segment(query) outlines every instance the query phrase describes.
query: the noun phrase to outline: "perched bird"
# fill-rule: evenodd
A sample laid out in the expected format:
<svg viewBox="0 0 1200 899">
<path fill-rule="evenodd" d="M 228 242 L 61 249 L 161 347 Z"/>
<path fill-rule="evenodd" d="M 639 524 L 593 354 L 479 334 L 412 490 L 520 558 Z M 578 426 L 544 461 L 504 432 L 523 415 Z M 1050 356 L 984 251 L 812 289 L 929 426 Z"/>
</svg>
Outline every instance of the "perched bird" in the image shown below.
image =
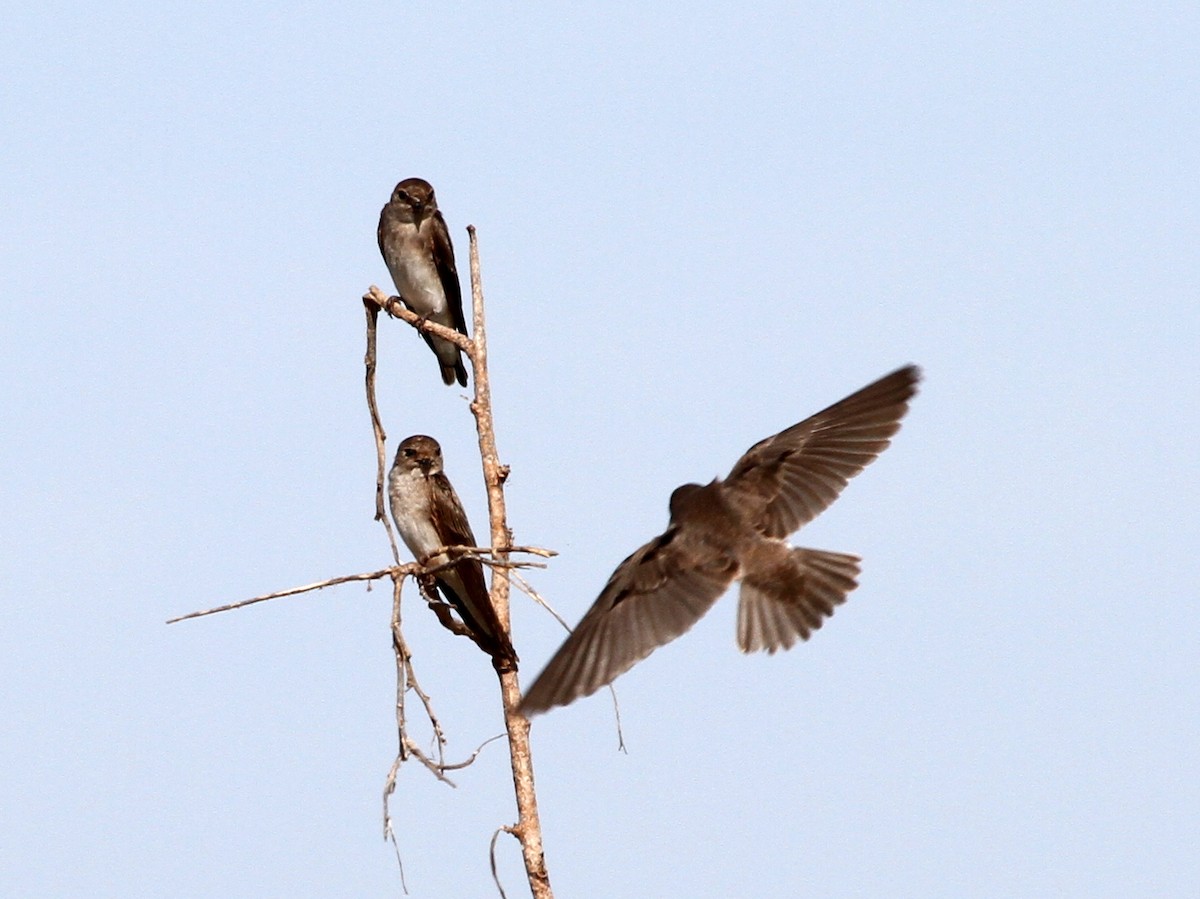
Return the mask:
<svg viewBox="0 0 1200 899">
<path fill-rule="evenodd" d="M 669 528 L 620 563 L 597 599 L 525 695 L 521 709 L 528 715 L 569 703 L 608 684 L 659 647 L 688 631 L 736 579 L 741 581 L 736 640 L 742 652 L 786 649 L 811 635 L 857 585 L 860 559 L 854 555 L 791 547 L 783 539 L 829 506 L 849 481 L 889 445 L 919 381 L 920 370 L 911 365 L 886 376 L 815 415 L 754 445 L 739 459 L 726 479 L 680 486 L 671 494 Z"/>
<path fill-rule="evenodd" d="M 380 250 L 400 297 L 413 312 L 433 322 L 455 329 L 464 335 L 468 333 L 463 311 L 461 290 L 451 239 L 431 185 L 422 179 L 410 178 L 399 182 L 381 212 L 377 233 Z M 423 337 L 438 359 L 445 385 L 467 385 L 467 373 L 459 350 L 452 342 L 421 332 Z"/>
<path fill-rule="evenodd" d="M 456 492 L 444 473 L 441 447 L 435 439 L 423 435 L 413 435 L 401 441 L 389 477 L 388 489 L 392 516 L 404 542 L 417 561 L 432 568 L 450 561 L 448 554 L 437 552 L 441 547 L 478 545 Z M 477 559 L 462 558 L 455 564 L 432 575 L 433 583 L 444 598 L 457 611 L 476 643 L 498 662 L 515 665 L 517 657 L 489 597 L 481 564 Z"/>
</svg>

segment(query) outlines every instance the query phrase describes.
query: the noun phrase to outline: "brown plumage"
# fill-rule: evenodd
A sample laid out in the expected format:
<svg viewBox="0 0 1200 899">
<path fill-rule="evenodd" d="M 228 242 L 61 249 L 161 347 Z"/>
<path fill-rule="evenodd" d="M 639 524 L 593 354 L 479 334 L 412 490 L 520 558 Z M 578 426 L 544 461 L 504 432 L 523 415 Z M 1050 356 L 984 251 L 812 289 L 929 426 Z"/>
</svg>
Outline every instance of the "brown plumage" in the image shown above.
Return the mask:
<svg viewBox="0 0 1200 899">
<path fill-rule="evenodd" d="M 441 547 L 478 545 L 457 494 L 444 473 L 441 449 L 436 440 L 424 435 L 414 435 L 401 442 L 389 475 L 389 496 L 392 514 L 403 541 L 417 560 L 430 568 L 449 562 L 448 554 L 437 552 Z M 481 564 L 477 559 L 463 558 L 452 566 L 439 571 L 432 577 L 437 590 L 456 610 L 478 645 L 500 662 L 516 664 L 517 656 L 491 602 Z"/>
<path fill-rule="evenodd" d="M 888 446 L 914 394 L 921 373 L 914 365 L 894 372 L 807 419 L 752 446 L 734 466 L 728 477 L 705 485 L 685 484 L 671 494 L 669 528 L 620 563 L 597 599 L 524 696 L 522 710 L 531 715 L 590 694 L 608 684 L 654 650 L 688 631 L 736 579 L 741 579 L 736 641 L 743 652 L 786 649 L 811 635 L 856 586 L 860 560 L 854 555 L 791 547 L 782 539 L 815 517 L 833 502 L 847 483 Z"/>
<path fill-rule="evenodd" d="M 377 232 L 378 245 L 402 301 L 416 314 L 467 335 L 459 277 L 457 272 L 451 238 L 431 185 L 422 179 L 410 178 L 397 184 L 388 202 L 381 211 Z M 448 341 L 422 332 L 422 337 L 438 359 L 441 375 L 445 385 L 467 385 L 467 373 L 459 349 Z"/>
</svg>

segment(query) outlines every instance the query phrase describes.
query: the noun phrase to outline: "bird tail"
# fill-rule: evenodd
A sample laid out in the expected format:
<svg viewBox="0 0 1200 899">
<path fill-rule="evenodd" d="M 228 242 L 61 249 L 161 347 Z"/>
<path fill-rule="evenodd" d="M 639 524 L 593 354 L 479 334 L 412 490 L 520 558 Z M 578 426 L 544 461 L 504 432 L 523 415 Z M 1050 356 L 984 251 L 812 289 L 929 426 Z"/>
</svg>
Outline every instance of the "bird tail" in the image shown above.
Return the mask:
<svg viewBox="0 0 1200 899">
<path fill-rule="evenodd" d="M 463 361 L 460 354 L 454 365 L 450 366 L 443 364 L 441 366 L 441 373 L 444 384 L 448 385 L 453 385 L 456 381 L 460 386 L 467 387 L 468 379 L 467 372 Z"/>
<path fill-rule="evenodd" d="M 434 353 L 438 360 L 441 376 L 445 385 L 449 386 L 454 385 L 456 381 L 461 386 L 467 386 L 468 380 L 467 370 L 463 361 L 461 351 L 453 344 L 447 341 L 436 338 L 426 332 L 421 332 L 421 336 L 427 345 Z"/>
<path fill-rule="evenodd" d="M 491 656 L 498 670 L 515 670 L 518 658 L 505 629 L 491 602 L 484 578 L 481 563 L 475 559 L 464 559 L 437 578 L 437 585 L 450 604 L 455 608 L 475 643 Z"/>
<path fill-rule="evenodd" d="M 737 643 L 742 652 L 765 651 L 771 653 L 792 647 L 797 639 L 806 640 L 823 622 L 857 585 L 860 558 L 853 555 L 801 548 L 788 548 L 782 556 L 742 576 L 737 622 Z"/>
<path fill-rule="evenodd" d="M 454 385 L 456 381 L 461 386 L 467 386 L 468 380 L 467 372 L 460 352 L 455 347 L 455 358 L 453 362 L 449 363 L 443 360 L 439 353 L 438 358 L 441 376 L 444 384 L 448 386 Z M 436 348 L 430 341 L 430 346 L 437 352 Z"/>
</svg>

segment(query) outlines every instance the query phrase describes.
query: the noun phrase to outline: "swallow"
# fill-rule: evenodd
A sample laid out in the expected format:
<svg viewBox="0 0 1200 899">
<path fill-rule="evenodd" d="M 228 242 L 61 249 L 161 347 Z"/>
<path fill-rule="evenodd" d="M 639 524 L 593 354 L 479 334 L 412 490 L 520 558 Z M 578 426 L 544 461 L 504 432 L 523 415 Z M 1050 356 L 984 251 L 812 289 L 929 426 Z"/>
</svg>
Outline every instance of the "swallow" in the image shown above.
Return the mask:
<svg viewBox="0 0 1200 899">
<path fill-rule="evenodd" d="M 437 441 L 425 435 L 413 435 L 400 442 L 387 482 L 392 515 L 403 541 L 417 561 L 430 568 L 445 565 L 451 560 L 444 548 L 454 546 L 478 546 L 459 498 L 444 472 L 441 448 Z M 437 591 L 459 614 L 475 642 L 499 663 L 515 665 L 517 656 L 490 599 L 479 559 L 461 558 L 455 564 L 434 573 L 432 579 Z"/>
<path fill-rule="evenodd" d="M 594 603 L 525 694 L 521 711 L 530 716 L 596 692 L 658 648 L 687 632 L 736 580 L 741 582 L 735 639 L 742 652 L 782 650 L 810 637 L 858 585 L 859 556 L 790 546 L 784 539 L 829 507 L 846 485 L 890 444 L 919 382 L 920 369 L 910 365 L 893 372 L 818 413 L 752 446 L 737 462 L 724 480 L 678 486 L 669 499 L 670 520 L 666 530 L 625 559 L 616 569 Z"/>
<path fill-rule="evenodd" d="M 426 319 L 456 330 L 464 335 L 468 334 L 463 310 L 461 289 L 450 235 L 430 183 L 418 178 L 409 178 L 397 184 L 390 198 L 381 211 L 377 232 L 379 248 L 401 299 L 412 311 Z M 422 336 L 437 358 L 443 383 L 467 386 L 467 374 L 459 348 L 447 340 L 422 332 Z"/>
</svg>

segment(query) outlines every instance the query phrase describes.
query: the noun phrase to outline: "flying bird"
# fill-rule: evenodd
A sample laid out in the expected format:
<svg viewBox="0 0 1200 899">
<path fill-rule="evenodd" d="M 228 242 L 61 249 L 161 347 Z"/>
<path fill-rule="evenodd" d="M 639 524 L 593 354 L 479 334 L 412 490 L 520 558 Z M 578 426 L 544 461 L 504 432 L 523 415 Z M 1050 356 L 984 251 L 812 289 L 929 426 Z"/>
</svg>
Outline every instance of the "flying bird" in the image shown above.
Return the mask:
<svg viewBox="0 0 1200 899">
<path fill-rule="evenodd" d="M 417 561 L 431 568 L 450 562 L 448 554 L 437 550 L 452 546 L 478 546 L 458 496 L 443 470 L 442 451 L 437 441 L 425 435 L 413 435 L 401 441 L 389 477 L 389 498 L 393 518 L 404 542 Z M 498 662 L 514 665 L 518 658 L 489 597 L 481 564 L 477 559 L 463 558 L 453 565 L 431 575 L 436 589 L 456 610 L 477 644 Z"/>
<path fill-rule="evenodd" d="M 617 568 L 595 602 L 526 693 L 521 710 L 529 716 L 589 695 L 611 682 L 649 654 L 689 630 L 736 579 L 741 581 L 736 640 L 742 652 L 785 650 L 809 637 L 857 585 L 860 559 L 855 555 L 792 547 L 783 539 L 829 507 L 847 483 L 887 447 L 916 390 L 921 371 L 910 365 L 893 372 L 813 416 L 749 448 L 724 480 L 680 486 L 670 496 L 668 529 L 628 557 Z"/>
<path fill-rule="evenodd" d="M 380 250 L 401 299 L 412 311 L 428 320 L 456 330 L 464 335 L 468 333 L 463 311 L 461 290 L 451 239 L 431 185 L 421 178 L 409 178 L 397 184 L 390 198 L 381 211 L 377 234 Z M 422 332 L 422 336 L 437 357 L 444 383 L 467 385 L 467 373 L 459 349 L 451 342 Z"/>
</svg>

